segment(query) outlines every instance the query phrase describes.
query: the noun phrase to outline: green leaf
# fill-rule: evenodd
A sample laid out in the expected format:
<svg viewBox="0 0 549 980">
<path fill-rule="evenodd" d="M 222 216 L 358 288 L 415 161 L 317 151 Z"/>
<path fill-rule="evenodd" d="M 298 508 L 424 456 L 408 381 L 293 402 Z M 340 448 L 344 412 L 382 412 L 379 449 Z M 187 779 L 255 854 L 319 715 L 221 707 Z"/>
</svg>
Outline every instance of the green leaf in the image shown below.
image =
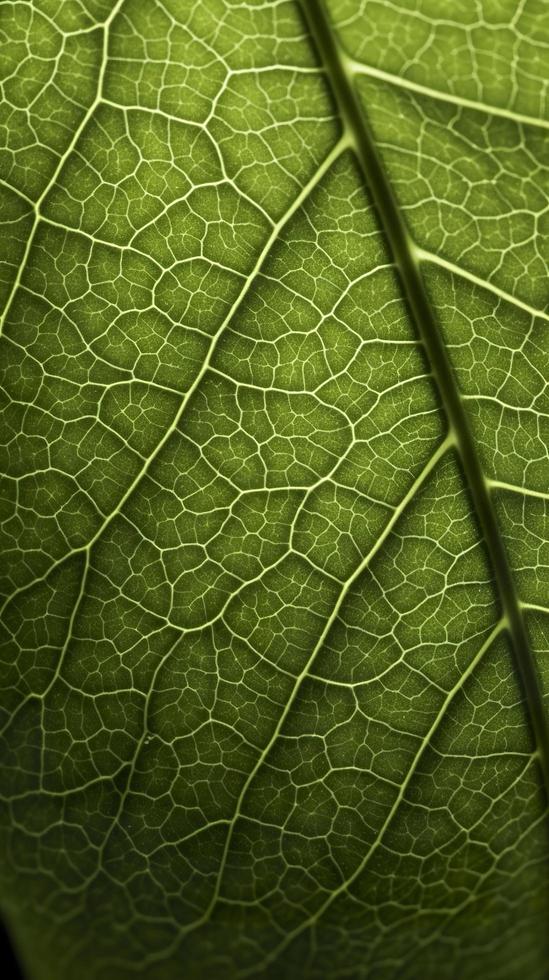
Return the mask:
<svg viewBox="0 0 549 980">
<path fill-rule="evenodd" d="M 547 63 L 549 28 L 545 0 L 267 0 L 4 0 L 0 7 L 2 39 L 0 298 L 2 302 L 2 499 L 1 906 L 29 980 L 238 980 L 245 977 L 292 980 L 543 980 L 548 967 L 549 437 Z"/>
</svg>

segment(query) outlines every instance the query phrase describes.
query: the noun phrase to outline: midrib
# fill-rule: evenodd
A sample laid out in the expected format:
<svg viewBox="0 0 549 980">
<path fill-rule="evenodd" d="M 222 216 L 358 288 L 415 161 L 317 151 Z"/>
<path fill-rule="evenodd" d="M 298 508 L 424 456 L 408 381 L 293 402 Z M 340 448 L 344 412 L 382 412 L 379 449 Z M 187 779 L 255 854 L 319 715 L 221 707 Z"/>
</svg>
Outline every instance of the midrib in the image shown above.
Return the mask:
<svg viewBox="0 0 549 980">
<path fill-rule="evenodd" d="M 478 521 L 485 541 L 514 656 L 517 671 L 520 677 L 539 754 L 546 794 L 549 799 L 549 728 L 537 671 L 511 569 L 494 508 L 488 483 L 485 477 L 451 363 L 429 300 L 415 247 L 400 211 L 395 195 L 364 113 L 359 102 L 348 60 L 339 49 L 323 0 L 300 0 L 304 17 L 323 64 L 344 125 L 359 162 L 401 277 L 403 287 L 418 334 L 424 346 L 443 407 L 453 434 Z"/>
</svg>

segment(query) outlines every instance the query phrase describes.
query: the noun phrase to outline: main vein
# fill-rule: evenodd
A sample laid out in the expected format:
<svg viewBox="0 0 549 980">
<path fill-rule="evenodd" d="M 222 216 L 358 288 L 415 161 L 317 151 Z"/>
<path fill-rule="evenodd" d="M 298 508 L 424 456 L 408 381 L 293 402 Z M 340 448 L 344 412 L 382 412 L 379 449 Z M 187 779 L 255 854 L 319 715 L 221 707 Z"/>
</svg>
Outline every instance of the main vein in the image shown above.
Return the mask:
<svg viewBox="0 0 549 980">
<path fill-rule="evenodd" d="M 511 642 L 517 670 L 521 679 L 543 773 L 546 795 L 549 796 L 549 729 L 535 663 L 513 577 L 492 500 L 451 363 L 427 293 L 415 247 L 411 239 L 376 144 L 357 96 L 353 78 L 345 58 L 339 49 L 323 0 L 300 0 L 304 16 L 325 68 L 339 111 L 363 172 L 400 274 L 404 290 L 416 328 L 425 348 L 444 409 L 454 436 L 463 469 L 489 555 L 498 593 Z"/>
</svg>

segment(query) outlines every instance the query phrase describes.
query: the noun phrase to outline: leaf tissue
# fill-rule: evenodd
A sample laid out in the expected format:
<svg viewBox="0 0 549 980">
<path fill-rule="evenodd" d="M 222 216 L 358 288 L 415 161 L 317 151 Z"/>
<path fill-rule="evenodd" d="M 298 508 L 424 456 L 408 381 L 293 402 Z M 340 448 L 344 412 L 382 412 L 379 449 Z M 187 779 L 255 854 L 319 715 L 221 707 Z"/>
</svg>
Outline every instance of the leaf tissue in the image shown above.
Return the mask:
<svg viewBox="0 0 549 980">
<path fill-rule="evenodd" d="M 545 980 L 549 974 L 549 366 L 547 265 L 549 233 L 549 11 L 544 0 L 26 0 L 1 0 L 0 136 L 1 486 L 0 906 L 27 980 Z"/>
</svg>

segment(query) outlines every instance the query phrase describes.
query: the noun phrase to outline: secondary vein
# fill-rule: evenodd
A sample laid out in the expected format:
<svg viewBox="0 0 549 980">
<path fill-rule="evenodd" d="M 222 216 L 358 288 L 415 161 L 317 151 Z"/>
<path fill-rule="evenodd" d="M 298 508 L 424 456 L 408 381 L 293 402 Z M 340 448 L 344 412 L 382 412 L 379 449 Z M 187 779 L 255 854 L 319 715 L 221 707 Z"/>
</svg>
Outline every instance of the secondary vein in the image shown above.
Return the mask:
<svg viewBox="0 0 549 980">
<path fill-rule="evenodd" d="M 512 109 L 456 95 L 450 92 L 434 89 L 406 77 L 393 74 L 351 58 L 342 53 L 341 58 L 347 65 L 352 74 L 374 78 L 392 85 L 397 88 L 408 90 L 422 96 L 451 104 L 461 108 L 498 116 L 516 124 L 549 129 L 549 121 L 545 119 L 518 112 Z"/>
</svg>

